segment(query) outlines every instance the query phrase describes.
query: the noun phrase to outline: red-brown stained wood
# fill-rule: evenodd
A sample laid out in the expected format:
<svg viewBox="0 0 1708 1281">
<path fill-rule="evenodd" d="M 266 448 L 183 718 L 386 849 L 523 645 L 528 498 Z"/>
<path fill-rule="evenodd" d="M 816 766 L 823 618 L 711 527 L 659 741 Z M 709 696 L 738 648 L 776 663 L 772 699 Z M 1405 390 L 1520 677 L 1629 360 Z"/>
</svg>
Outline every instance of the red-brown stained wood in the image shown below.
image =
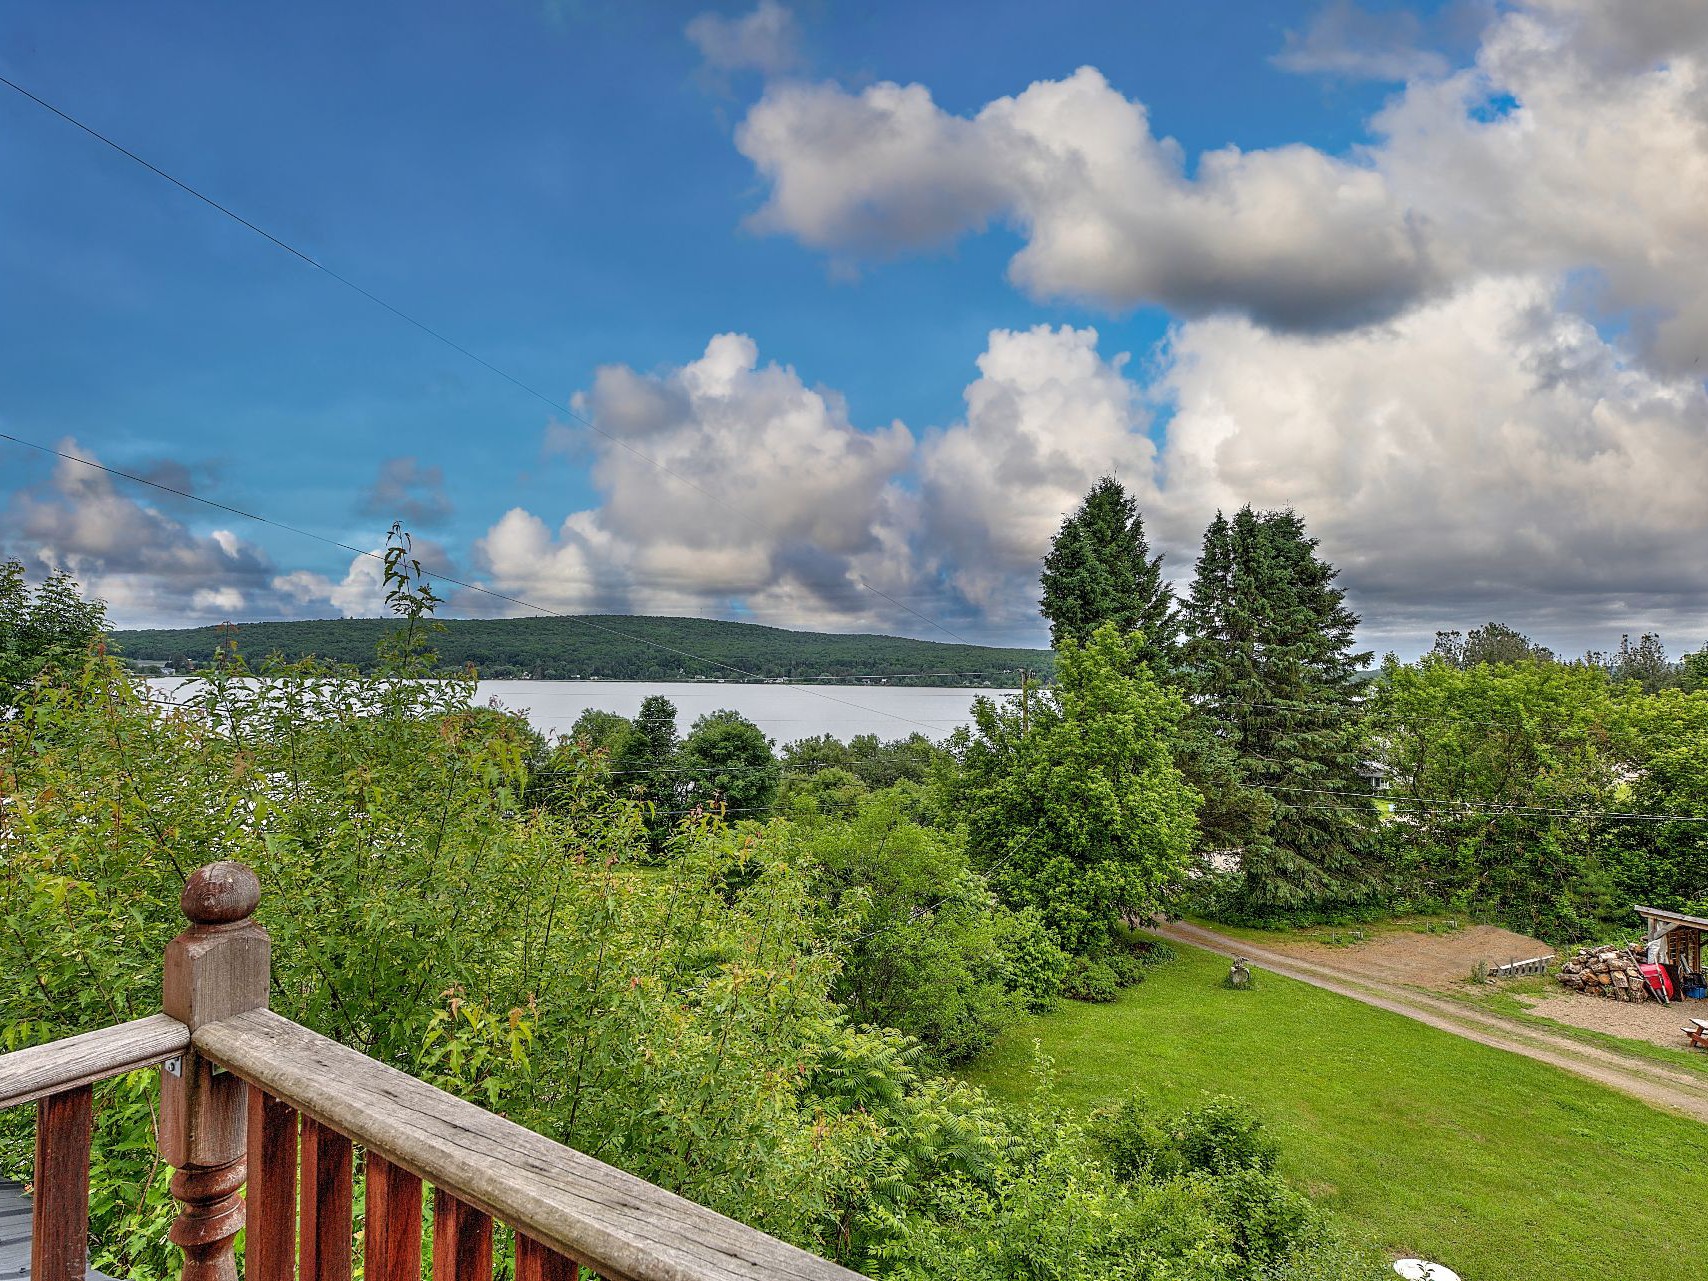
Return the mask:
<svg viewBox="0 0 1708 1281">
<path fill-rule="evenodd" d="M 422 1218 L 422 1182 L 418 1177 L 370 1152 L 366 1156 L 366 1210 L 364 1234 L 364 1281 L 419 1281 L 421 1272 Z"/>
<path fill-rule="evenodd" d="M 554 1251 L 521 1233 L 516 1234 L 515 1281 L 579 1281 L 579 1265 L 574 1261 Z"/>
<path fill-rule="evenodd" d="M 250 1281 L 295 1281 L 297 1236 L 298 1114 L 287 1104 L 252 1086 L 249 1093 L 248 1154 L 248 1186 L 246 1202 L 246 1274 Z"/>
<path fill-rule="evenodd" d="M 299 1271 L 300 1281 L 351 1281 L 353 1256 L 353 1151 L 349 1139 L 305 1116 L 301 1128 L 301 1159 L 302 1181 L 299 1211 L 300 1246 Z"/>
<path fill-rule="evenodd" d="M 84 1281 L 88 1244 L 89 1176 L 92 1117 L 92 1089 L 86 1086 L 43 1098 L 38 1104 L 35 1167 L 35 1207 L 32 1215 L 32 1281 Z"/>
<path fill-rule="evenodd" d="M 238 1281 L 234 1244 L 245 1223 L 246 1206 L 240 1193 L 246 1181 L 249 1090 L 241 1076 L 219 1070 L 192 1046 L 162 1078 L 158 1153 L 175 1171 L 169 1186 L 181 1209 L 167 1236 L 183 1251 L 182 1281 Z M 162 994 L 162 1011 L 194 1032 L 233 1015 L 264 1008 L 267 1003 L 270 945 L 266 932 L 249 919 L 261 892 L 253 871 L 240 864 L 222 861 L 199 869 L 187 881 L 180 903 L 190 923 L 165 949 Z"/>
<path fill-rule="evenodd" d="M 435 1189 L 432 1281 L 490 1281 L 492 1274 L 492 1221 L 488 1216 L 440 1189 Z"/>
</svg>

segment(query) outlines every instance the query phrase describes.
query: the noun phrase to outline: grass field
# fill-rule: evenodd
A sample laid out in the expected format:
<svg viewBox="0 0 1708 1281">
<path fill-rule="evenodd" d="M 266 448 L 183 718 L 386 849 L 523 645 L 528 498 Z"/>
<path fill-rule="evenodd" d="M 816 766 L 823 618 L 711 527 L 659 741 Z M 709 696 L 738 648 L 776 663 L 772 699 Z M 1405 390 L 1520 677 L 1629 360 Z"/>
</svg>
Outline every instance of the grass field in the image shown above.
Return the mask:
<svg viewBox="0 0 1708 1281">
<path fill-rule="evenodd" d="M 1269 1118 L 1284 1144 L 1283 1171 L 1359 1234 L 1392 1255 L 1415 1254 L 1445 1262 L 1468 1281 L 1601 1281 L 1618 1276 L 1651 1281 L 1700 1281 L 1708 1232 L 1708 1129 L 1539 1063 L 1486 1047 L 1303 984 L 1262 973 L 1253 992 L 1222 989 L 1226 960 L 1194 949 L 1181 949 L 1182 959 L 1110 1005 L 1072 1004 L 1013 1029 L 965 1075 L 1001 1097 L 1020 1098 L 1027 1090 L 1034 1041 L 1056 1062 L 1056 1087 L 1066 1104 L 1088 1112 L 1137 1088 L 1174 1107 L 1218 1093 L 1244 1097 Z"/>
<path fill-rule="evenodd" d="M 1543 997 L 1561 992 L 1557 979 L 1551 976 L 1520 977 L 1485 986 L 1465 982 L 1436 990 L 1438 994 L 1570 1039 L 1662 1063 L 1670 1067 L 1708 1077 L 1708 1056 L 1683 1044 L 1670 1048 L 1647 1041 L 1581 1028 L 1531 1013 L 1521 997 Z M 1447 931 L 1451 923 L 1470 924 L 1462 918 L 1439 916 L 1407 916 L 1354 925 L 1314 926 L 1272 931 L 1187 917 L 1190 923 L 1260 947 L 1281 947 L 1301 941 L 1348 948 L 1393 934 Z M 1684 1015 L 1698 1012 L 1695 1006 L 1684 1009 Z"/>
</svg>

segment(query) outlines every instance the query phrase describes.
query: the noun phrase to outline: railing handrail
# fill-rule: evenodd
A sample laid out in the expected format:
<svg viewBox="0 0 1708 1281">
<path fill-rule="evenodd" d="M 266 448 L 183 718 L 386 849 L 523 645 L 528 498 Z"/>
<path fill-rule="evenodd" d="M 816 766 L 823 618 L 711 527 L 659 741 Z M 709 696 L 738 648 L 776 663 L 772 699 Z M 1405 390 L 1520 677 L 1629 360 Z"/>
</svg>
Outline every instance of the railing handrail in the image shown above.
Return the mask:
<svg viewBox="0 0 1708 1281">
<path fill-rule="evenodd" d="M 858 1275 L 480 1108 L 264 1009 L 254 1009 L 198 1027 L 191 1038 L 198 1054 L 397 1166 L 615 1281 L 858 1281 Z"/>
<path fill-rule="evenodd" d="M 182 1054 L 191 1045 L 190 1031 L 185 1024 L 163 1013 L 0 1055 L 0 1109 L 26 1103 L 136 1070 L 154 1066 Z"/>
</svg>

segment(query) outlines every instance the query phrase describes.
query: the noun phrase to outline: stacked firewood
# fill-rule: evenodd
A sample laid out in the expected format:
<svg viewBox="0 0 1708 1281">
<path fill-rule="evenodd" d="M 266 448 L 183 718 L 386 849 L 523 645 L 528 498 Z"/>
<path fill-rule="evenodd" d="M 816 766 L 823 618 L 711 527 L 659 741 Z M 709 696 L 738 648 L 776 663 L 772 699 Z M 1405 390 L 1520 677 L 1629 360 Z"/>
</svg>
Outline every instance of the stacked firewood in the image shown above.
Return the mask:
<svg viewBox="0 0 1708 1281">
<path fill-rule="evenodd" d="M 1559 972 L 1560 982 L 1570 989 L 1601 997 L 1631 1002 L 1641 1002 L 1649 997 L 1640 968 L 1641 953 L 1637 947 L 1606 946 L 1598 948 L 1579 950 L 1571 961 L 1562 966 Z"/>
</svg>

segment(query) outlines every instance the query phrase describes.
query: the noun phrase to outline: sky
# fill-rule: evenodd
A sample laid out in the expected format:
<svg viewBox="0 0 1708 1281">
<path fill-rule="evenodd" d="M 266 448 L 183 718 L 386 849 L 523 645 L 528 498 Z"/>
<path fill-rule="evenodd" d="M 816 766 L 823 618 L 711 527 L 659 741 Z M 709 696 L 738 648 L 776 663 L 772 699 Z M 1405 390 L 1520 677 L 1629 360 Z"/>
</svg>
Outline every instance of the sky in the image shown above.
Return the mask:
<svg viewBox="0 0 1708 1281">
<path fill-rule="evenodd" d="M 11 89 L 0 85 L 0 431 L 71 457 L 0 440 L 0 555 L 73 573 L 123 627 L 380 613 L 382 594 L 374 551 L 401 520 L 430 571 L 488 589 L 443 586 L 447 614 L 666 613 L 1003 644 L 1044 644 L 1036 574 L 1052 533 L 1098 476 L 1115 473 L 1138 498 L 1149 537 L 1184 590 L 1204 527 L 1216 510 L 1294 508 L 1339 570 L 1368 647 L 1414 656 L 1439 630 L 1503 620 L 1570 654 L 1657 629 L 1676 653 L 1708 638 L 1708 7 L 1699 0 L 1461 0 L 1417 5 L 1228 0 L 1196 3 L 597 3 L 581 0 L 227 6 L 10 1 L 0 8 L 0 74 L 268 233 L 268 240 Z M 79 458 L 204 497 L 213 507 L 97 471 Z"/>
</svg>

